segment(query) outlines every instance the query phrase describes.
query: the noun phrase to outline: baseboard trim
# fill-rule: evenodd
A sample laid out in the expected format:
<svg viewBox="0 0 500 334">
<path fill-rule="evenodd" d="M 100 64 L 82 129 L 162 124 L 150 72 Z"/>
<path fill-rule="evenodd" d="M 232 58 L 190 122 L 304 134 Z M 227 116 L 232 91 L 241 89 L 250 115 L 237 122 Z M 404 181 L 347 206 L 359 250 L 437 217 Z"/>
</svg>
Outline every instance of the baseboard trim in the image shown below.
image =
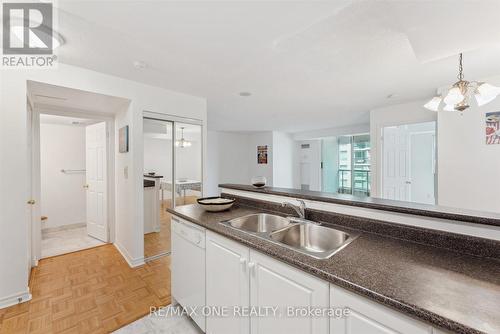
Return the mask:
<svg viewBox="0 0 500 334">
<path fill-rule="evenodd" d="M 32 299 L 32 296 L 29 291 L 28 287 L 25 291 L 14 294 L 6 297 L 0 298 L 0 309 L 26 302 Z"/>
<path fill-rule="evenodd" d="M 171 251 L 166 251 L 168 252 L 163 252 L 149 257 L 145 257 L 144 261 L 147 262 L 155 260 L 162 257 L 171 255 Z"/>
<path fill-rule="evenodd" d="M 145 264 L 144 257 L 142 257 L 134 259 L 130 256 L 124 247 L 119 245 L 120 244 L 116 242 L 113 244 L 118 251 L 119 251 L 122 256 L 131 268 L 133 268 L 141 266 Z"/>
</svg>

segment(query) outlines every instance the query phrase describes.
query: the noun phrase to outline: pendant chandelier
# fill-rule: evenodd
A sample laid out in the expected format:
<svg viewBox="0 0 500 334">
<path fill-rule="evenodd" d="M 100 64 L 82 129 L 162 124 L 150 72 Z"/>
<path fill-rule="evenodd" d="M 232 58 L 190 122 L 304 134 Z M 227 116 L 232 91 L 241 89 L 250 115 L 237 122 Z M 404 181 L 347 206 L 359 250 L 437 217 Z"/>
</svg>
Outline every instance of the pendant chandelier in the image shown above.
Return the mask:
<svg viewBox="0 0 500 334">
<path fill-rule="evenodd" d="M 191 142 L 185 139 L 183 134 L 184 128 L 185 127 L 181 127 L 181 139 L 176 141 L 175 144 L 175 146 L 181 148 L 189 147 L 193 144 Z"/>
<path fill-rule="evenodd" d="M 463 59 L 461 52 L 459 55 L 459 73 L 457 77 L 459 81 L 455 83 L 450 87 L 445 95 L 436 96 L 423 106 L 431 111 L 438 111 L 443 102 L 443 106 L 442 110 L 449 111 L 458 111 L 462 112 L 471 106 L 474 97 L 478 106 L 482 106 L 494 100 L 500 93 L 500 88 L 484 82 L 471 81 L 471 82 L 464 80 L 462 59 Z"/>
</svg>

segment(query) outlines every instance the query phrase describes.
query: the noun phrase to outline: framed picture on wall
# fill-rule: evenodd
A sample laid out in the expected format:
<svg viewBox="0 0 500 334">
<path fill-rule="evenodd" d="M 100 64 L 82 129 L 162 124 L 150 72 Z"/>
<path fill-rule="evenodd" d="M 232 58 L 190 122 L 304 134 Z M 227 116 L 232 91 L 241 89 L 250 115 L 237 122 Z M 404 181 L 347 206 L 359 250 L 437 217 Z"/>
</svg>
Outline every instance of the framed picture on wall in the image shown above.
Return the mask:
<svg viewBox="0 0 500 334">
<path fill-rule="evenodd" d="M 267 145 L 265 146 L 257 146 L 257 163 L 260 164 L 267 164 L 268 162 L 268 147 Z"/>
<path fill-rule="evenodd" d="M 119 152 L 121 153 L 125 153 L 129 152 L 129 127 L 128 125 L 119 129 Z"/>
<path fill-rule="evenodd" d="M 500 144 L 500 112 L 492 112 L 490 113 L 486 113 L 486 143 L 487 145 L 496 144 Z"/>
</svg>

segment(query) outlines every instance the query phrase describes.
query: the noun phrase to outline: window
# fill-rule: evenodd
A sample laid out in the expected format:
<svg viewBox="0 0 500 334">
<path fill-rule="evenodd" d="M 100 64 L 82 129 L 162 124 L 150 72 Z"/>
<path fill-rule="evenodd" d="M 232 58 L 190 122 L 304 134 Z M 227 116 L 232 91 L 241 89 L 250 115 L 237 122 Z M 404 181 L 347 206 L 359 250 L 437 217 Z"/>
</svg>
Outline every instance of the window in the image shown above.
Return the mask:
<svg viewBox="0 0 500 334">
<path fill-rule="evenodd" d="M 351 194 L 361 196 L 370 196 L 370 139 L 368 134 L 363 135 L 343 136 L 338 138 L 339 155 L 338 158 L 339 163 L 338 168 L 338 192 L 340 193 Z"/>
</svg>

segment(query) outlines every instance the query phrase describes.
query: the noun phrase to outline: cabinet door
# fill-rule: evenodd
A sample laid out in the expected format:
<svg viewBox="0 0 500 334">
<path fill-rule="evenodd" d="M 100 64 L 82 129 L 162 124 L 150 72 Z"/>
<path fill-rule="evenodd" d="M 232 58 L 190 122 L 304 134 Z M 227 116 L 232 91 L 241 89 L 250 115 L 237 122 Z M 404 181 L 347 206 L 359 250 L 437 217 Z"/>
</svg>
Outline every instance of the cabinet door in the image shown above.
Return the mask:
<svg viewBox="0 0 500 334">
<path fill-rule="evenodd" d="M 330 324 L 330 334 L 356 334 L 360 333 L 369 334 L 394 334 L 398 333 L 413 334 L 432 334 L 433 330 L 431 326 L 408 317 L 400 313 L 341 288 L 332 285 L 330 291 L 331 308 L 342 308 L 346 307 L 350 309 L 350 314 L 343 318 L 338 318 L 332 317 Z"/>
<path fill-rule="evenodd" d="M 206 296 L 207 305 L 211 307 L 231 307 L 235 306 L 240 308 L 249 306 L 249 279 L 247 266 L 249 258 L 249 249 L 238 243 L 211 232 L 207 231 L 206 246 Z M 229 316 L 207 316 L 207 334 L 236 334 L 238 333 L 245 334 L 249 333 L 249 317 L 243 317 L 233 316 L 233 309 L 229 309 Z"/>
<path fill-rule="evenodd" d="M 287 307 L 309 308 L 307 307 L 324 309 L 329 307 L 329 284 L 301 271 L 257 252 L 251 250 L 249 267 L 250 273 L 250 304 L 252 308 L 278 307 L 278 314 L 266 316 L 251 316 L 251 334 L 328 334 L 329 322 L 328 317 L 312 317 L 308 315 L 300 316 L 288 316 Z"/>
<path fill-rule="evenodd" d="M 171 272 L 171 285 L 172 295 L 177 301 L 181 305 L 187 308 L 193 308 L 202 309 L 206 304 L 205 275 L 206 271 L 205 250 L 205 229 L 182 220 L 176 217 L 172 217 L 171 226 L 172 231 L 171 238 L 172 245 Z M 192 318 L 201 329 L 205 330 L 205 317 L 201 312 L 196 315 L 192 314 Z"/>
</svg>

